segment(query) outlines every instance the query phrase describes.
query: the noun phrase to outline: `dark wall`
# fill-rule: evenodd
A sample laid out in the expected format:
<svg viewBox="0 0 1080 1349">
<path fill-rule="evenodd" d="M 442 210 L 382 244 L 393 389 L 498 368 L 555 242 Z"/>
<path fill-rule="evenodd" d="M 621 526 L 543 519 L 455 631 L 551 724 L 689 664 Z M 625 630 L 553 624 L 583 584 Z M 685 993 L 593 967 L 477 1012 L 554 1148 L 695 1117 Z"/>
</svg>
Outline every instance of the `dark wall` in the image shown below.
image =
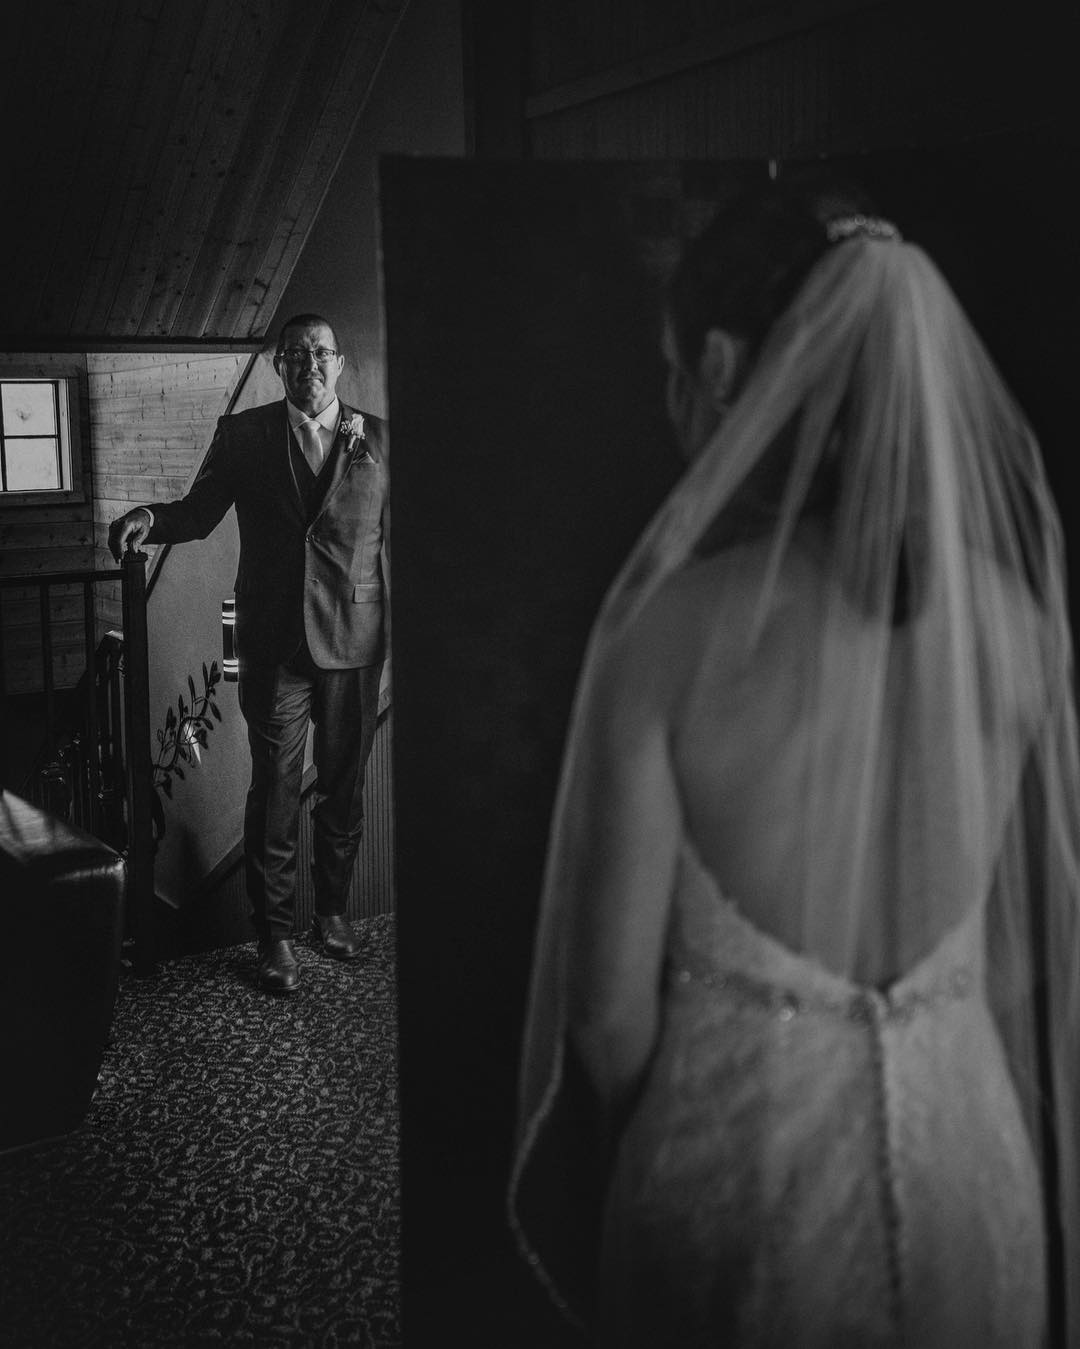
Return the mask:
<svg viewBox="0 0 1080 1349">
<path fill-rule="evenodd" d="M 544 1323 L 545 1304 L 526 1283 L 503 1218 L 512 1126 L 515 1069 L 535 909 L 567 714 L 587 629 L 607 582 L 680 468 L 664 421 L 654 255 L 669 245 L 682 188 L 678 170 L 390 160 L 381 183 L 390 388 L 394 427 L 394 581 L 395 755 L 407 1344 L 444 1343 L 446 1324 L 461 1326 L 472 1344 L 525 1346 Z"/>
<path fill-rule="evenodd" d="M 492 60 L 489 81 L 506 85 L 507 67 L 519 71 L 524 145 L 533 157 L 567 159 L 726 158 L 848 153 L 887 145 L 925 147 L 999 132 L 1075 121 L 1077 9 L 1061 0 L 1028 0 L 1023 6 L 986 4 L 984 0 L 800 0 L 796 3 L 732 0 L 528 0 L 529 21 L 518 62 Z M 490 100 L 477 106 L 489 118 L 510 115 L 505 102 Z"/>
<path fill-rule="evenodd" d="M 908 238 L 926 248 L 946 276 L 1035 429 L 1065 527 L 1074 627 L 1080 622 L 1080 516 L 1075 507 L 1073 455 L 1076 371 L 1080 362 L 1080 332 L 1073 318 L 1073 301 L 1080 292 L 1080 256 L 1063 198 L 1080 167 L 1080 145 L 1070 132 L 1046 128 L 1039 131 L 988 136 L 953 146 L 888 150 L 836 158 L 830 161 L 866 186 L 883 212 L 893 217 Z"/>
</svg>

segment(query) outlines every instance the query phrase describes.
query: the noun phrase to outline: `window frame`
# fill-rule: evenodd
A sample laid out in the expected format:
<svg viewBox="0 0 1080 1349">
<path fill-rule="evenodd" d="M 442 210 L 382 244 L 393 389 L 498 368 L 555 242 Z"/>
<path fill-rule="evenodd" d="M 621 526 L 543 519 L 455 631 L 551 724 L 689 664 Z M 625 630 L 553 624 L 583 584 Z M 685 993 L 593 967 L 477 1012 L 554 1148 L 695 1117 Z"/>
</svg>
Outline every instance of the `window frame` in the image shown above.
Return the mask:
<svg viewBox="0 0 1080 1349">
<path fill-rule="evenodd" d="M 87 498 L 83 459 L 83 423 L 86 405 L 85 396 L 86 371 L 84 366 L 70 356 L 54 357 L 45 354 L 23 357 L 0 354 L 0 380 L 7 382 L 50 382 L 59 386 L 56 395 L 58 405 L 61 479 L 67 481 L 62 487 L 24 491 L 0 490 L 0 511 L 30 507 L 57 506 L 85 502 Z"/>
</svg>

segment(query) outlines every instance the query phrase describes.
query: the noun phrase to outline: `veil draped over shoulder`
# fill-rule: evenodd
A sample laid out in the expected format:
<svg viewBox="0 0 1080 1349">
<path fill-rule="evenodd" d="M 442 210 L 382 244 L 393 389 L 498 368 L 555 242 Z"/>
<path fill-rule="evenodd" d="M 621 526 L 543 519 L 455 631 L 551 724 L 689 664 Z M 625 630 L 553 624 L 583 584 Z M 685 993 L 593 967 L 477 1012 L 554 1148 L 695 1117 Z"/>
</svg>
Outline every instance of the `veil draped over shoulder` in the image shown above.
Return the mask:
<svg viewBox="0 0 1080 1349">
<path fill-rule="evenodd" d="M 786 560 L 808 522 L 818 521 L 819 620 L 800 658 L 803 801 L 784 925 L 804 954 L 857 983 L 884 989 L 933 951 L 976 905 L 987 908 L 986 989 L 1041 1170 L 1052 1276 L 1074 1334 L 1080 1326 L 1080 1143 L 1077 1078 L 1080 1067 L 1080 778 L 1062 536 L 1034 436 L 946 283 L 917 245 L 855 233 L 825 252 L 768 338 L 735 405 L 653 519 L 616 579 L 595 624 L 580 678 L 555 808 L 539 921 L 521 1067 L 519 1128 L 509 1210 L 522 1251 L 558 1303 L 572 1316 L 586 1305 L 598 1163 L 583 1150 L 588 1128 L 575 1113 L 572 1060 L 567 1053 L 568 912 L 589 899 L 589 840 L 578 826 L 575 802 L 590 770 L 587 727 L 597 715 L 596 672 L 670 577 L 750 534 L 758 543 L 751 625 L 731 638 L 747 671 L 764 658 L 761 640 L 777 610 Z"/>
</svg>

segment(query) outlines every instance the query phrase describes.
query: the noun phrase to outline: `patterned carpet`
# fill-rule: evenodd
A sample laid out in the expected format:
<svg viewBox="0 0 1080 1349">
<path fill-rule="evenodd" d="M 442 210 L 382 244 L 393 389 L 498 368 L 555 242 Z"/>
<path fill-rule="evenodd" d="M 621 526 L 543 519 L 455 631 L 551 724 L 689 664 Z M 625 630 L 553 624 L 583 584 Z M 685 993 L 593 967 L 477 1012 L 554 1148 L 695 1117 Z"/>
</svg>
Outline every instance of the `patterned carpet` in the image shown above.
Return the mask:
<svg viewBox="0 0 1080 1349">
<path fill-rule="evenodd" d="M 393 917 L 383 914 L 354 924 L 367 938 L 366 954 L 347 965 L 321 957 L 306 939 L 296 942 L 303 986 L 288 998 L 270 998 L 253 988 L 255 949 L 253 943 L 169 962 L 152 981 L 123 976 L 109 1046 L 88 1120 L 68 1137 L 0 1157 L 0 1344 L 13 1349 L 155 1349 L 159 1346 L 354 1346 L 394 1349 L 400 1344 L 400 1227 Z"/>
</svg>

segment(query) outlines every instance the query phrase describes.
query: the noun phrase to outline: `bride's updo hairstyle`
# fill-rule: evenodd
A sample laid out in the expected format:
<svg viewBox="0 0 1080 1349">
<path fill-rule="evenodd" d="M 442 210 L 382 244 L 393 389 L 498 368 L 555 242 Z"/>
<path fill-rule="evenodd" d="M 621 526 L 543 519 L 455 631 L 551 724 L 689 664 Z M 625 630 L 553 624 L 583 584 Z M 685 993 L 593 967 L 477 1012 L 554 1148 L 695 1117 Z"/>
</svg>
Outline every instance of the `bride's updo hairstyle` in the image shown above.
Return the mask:
<svg viewBox="0 0 1080 1349">
<path fill-rule="evenodd" d="M 1055 531 L 1041 519 L 1047 508 L 1038 451 L 1033 435 L 944 280 L 919 249 L 906 247 L 905 261 L 888 282 L 869 274 L 862 289 L 865 319 L 858 319 L 856 301 L 840 314 L 861 337 L 844 355 L 846 374 L 818 366 L 818 381 L 846 380 L 844 391 L 831 399 L 826 421 L 817 411 L 812 430 L 822 448 L 802 482 L 796 515 L 827 521 L 841 534 L 862 533 L 868 547 L 849 549 L 849 565 L 839 568 L 848 596 L 865 613 L 903 624 L 921 612 L 930 574 L 927 533 L 930 460 L 917 447 L 925 435 L 945 436 L 956 464 L 966 544 L 1021 577 L 1038 603 L 1045 599 L 1048 539 Z M 819 285 L 822 268 L 838 270 L 826 256 L 860 241 L 901 241 L 860 188 L 835 177 L 823 166 L 807 165 L 751 188 L 725 207 L 687 248 L 667 286 L 666 313 L 677 356 L 691 378 L 699 368 L 708 332 L 716 328 L 744 341 L 747 346 L 735 393 L 737 400 L 760 367 L 775 357 L 774 335 L 796 341 L 806 306 L 799 293 Z M 695 546 L 698 556 L 775 531 L 798 455 L 808 404 L 803 401 L 780 425 Z M 884 506 L 904 527 L 866 528 L 869 513 Z M 927 388 L 919 369 L 933 369 L 937 414 L 922 397 Z M 977 491 L 989 470 L 1007 480 L 1007 490 Z M 904 448 L 885 455 L 891 425 Z"/>
<path fill-rule="evenodd" d="M 771 180 L 743 194 L 717 214 L 703 232 L 688 245 L 667 287 L 666 308 L 678 354 L 686 372 L 696 371 L 709 329 L 720 329 L 746 341 L 749 369 L 774 323 L 787 308 L 813 267 L 831 245 L 826 232 L 826 221 L 840 216 L 875 215 L 874 206 L 862 192 L 848 184 L 826 183 L 820 174 L 806 169 L 780 181 Z"/>
<path fill-rule="evenodd" d="M 863 220 L 877 216 L 872 202 L 857 188 L 827 176 L 810 165 L 781 180 L 764 182 L 721 210 L 701 234 L 688 245 L 668 285 L 666 312 L 679 361 L 690 375 L 697 370 L 709 329 L 720 329 L 745 342 L 745 354 L 734 392 L 739 397 L 773 331 L 822 257 L 836 245 L 827 232 L 830 220 Z M 796 412 L 776 433 L 774 439 L 698 543 L 694 553 L 699 556 L 773 533 L 796 453 L 801 412 Z M 834 449 L 820 459 L 804 493 L 800 516 L 831 520 L 842 509 L 841 460 L 849 401 L 845 399 L 836 407 L 829 440 Z M 895 560 L 893 623 L 905 622 L 918 606 L 912 583 L 911 542 L 906 540 Z M 877 606 L 860 593 L 864 579 L 853 576 L 853 598 L 868 610 Z"/>
</svg>

